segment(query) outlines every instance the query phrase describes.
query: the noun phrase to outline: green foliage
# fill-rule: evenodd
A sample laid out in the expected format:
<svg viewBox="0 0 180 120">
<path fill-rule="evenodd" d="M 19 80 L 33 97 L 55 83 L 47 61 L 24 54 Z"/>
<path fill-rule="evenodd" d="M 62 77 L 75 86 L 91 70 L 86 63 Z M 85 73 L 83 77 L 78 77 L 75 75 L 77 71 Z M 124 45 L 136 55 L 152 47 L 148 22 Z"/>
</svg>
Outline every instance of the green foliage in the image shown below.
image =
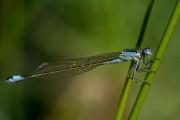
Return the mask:
<svg viewBox="0 0 180 120">
<path fill-rule="evenodd" d="M 143 83 L 140 90 L 133 107 L 131 112 L 129 116 L 129 120 L 135 120 L 137 119 L 141 108 L 143 104 L 147 94 L 150 88 L 150 86 L 153 81 L 153 79 L 155 75 L 155 71 L 157 71 L 160 61 L 162 57 L 169 42 L 171 36 L 180 14 L 180 1 L 178 0 L 175 7 L 173 12 L 168 23 L 163 35 L 163 36 L 160 43 L 159 44 L 157 51 L 155 53 L 155 59 L 151 65 L 150 67 L 150 71 L 145 78 L 146 81 L 144 82 Z M 128 79 L 125 85 L 124 91 L 123 91 L 120 104 L 118 105 L 120 106 L 118 109 L 116 117 L 116 120 L 120 120 L 121 119 L 124 108 L 126 102 L 125 102 L 127 98 L 128 92 L 130 88 L 130 84 L 129 79 Z M 154 1 L 152 0 L 150 4 L 150 7 L 148 7 L 147 14 L 150 13 L 151 8 Z M 145 26 L 142 27 L 143 32 L 144 31 L 146 30 L 143 28 L 147 27 Z M 146 22 L 149 19 L 145 19 Z"/>
<path fill-rule="evenodd" d="M 155 55 L 155 59 L 153 63 L 152 63 L 150 67 L 150 71 L 144 79 L 148 81 L 146 83 L 145 81 L 141 87 L 141 88 L 137 97 L 133 108 L 129 117 L 129 120 L 136 120 L 138 117 L 138 115 L 143 104 L 147 94 L 150 88 L 150 86 L 153 81 L 154 75 L 155 77 L 155 72 L 153 71 L 157 71 L 160 61 L 162 58 L 164 54 L 166 48 L 169 42 L 174 29 L 180 15 L 180 0 L 177 0 L 177 2 L 175 6 L 174 10 L 170 18 L 163 35 L 156 52 Z"/>
<path fill-rule="evenodd" d="M 125 108 L 125 105 L 127 100 L 128 94 L 130 90 L 132 80 L 131 79 L 127 77 L 124 88 L 123 89 L 123 90 L 120 100 L 116 114 L 116 116 L 115 120 L 120 120 L 122 118 L 123 112 Z M 136 48 L 140 47 L 143 41 L 144 36 L 146 29 L 147 25 L 150 15 L 151 11 L 153 6 L 154 0 L 150 0 L 148 5 L 146 13 L 144 19 L 141 29 L 141 32 L 140 32 L 136 47 Z M 130 67 L 131 68 L 133 64 L 133 62 Z"/>
</svg>

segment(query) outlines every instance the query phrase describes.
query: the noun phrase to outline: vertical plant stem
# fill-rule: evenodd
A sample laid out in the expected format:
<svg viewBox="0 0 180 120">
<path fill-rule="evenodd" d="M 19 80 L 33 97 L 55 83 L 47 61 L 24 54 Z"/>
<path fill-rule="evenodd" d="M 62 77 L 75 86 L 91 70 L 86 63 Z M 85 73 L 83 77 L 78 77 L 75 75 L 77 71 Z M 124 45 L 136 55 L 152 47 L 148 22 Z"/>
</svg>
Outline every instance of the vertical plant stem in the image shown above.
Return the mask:
<svg viewBox="0 0 180 120">
<path fill-rule="evenodd" d="M 126 103 L 129 91 L 130 91 L 130 88 L 132 81 L 131 79 L 127 77 L 123 90 L 120 100 L 119 99 L 119 104 L 117 110 L 115 120 L 121 120 L 123 113 Z M 150 0 L 147 8 L 145 16 L 143 22 L 139 36 L 138 41 L 136 45 L 136 47 L 140 47 L 142 43 L 144 35 L 146 28 L 149 18 L 151 11 L 154 1 L 155 0 Z M 131 63 L 130 68 L 132 67 L 133 63 Z"/>
<path fill-rule="evenodd" d="M 180 14 L 180 0 L 177 0 L 175 7 L 168 23 L 165 30 L 160 43 L 156 52 L 155 57 L 156 58 L 158 58 L 158 60 L 156 60 L 152 63 L 150 67 L 150 71 L 156 71 L 159 65 L 160 61 L 160 60 L 162 57 L 167 46 L 177 21 Z M 152 82 L 155 75 L 155 72 L 149 72 L 146 76 L 146 78 L 144 78 L 148 81 L 146 83 L 145 81 L 142 85 L 139 93 L 136 100 L 130 115 L 129 118 L 129 120 L 136 120 L 139 114 L 140 110 L 142 106 L 146 96 L 149 90 L 150 86 L 150 85 Z"/>
</svg>

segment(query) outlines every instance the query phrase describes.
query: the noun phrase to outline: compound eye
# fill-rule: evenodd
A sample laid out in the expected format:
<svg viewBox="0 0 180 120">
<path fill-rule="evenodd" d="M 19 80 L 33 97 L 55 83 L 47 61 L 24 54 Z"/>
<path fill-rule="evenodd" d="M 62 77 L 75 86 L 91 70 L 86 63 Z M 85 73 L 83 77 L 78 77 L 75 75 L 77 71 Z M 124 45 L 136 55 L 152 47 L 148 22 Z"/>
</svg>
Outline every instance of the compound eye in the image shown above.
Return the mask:
<svg viewBox="0 0 180 120">
<path fill-rule="evenodd" d="M 149 48 L 145 48 L 144 51 L 145 54 L 148 55 L 152 55 L 152 50 Z"/>
<path fill-rule="evenodd" d="M 152 51 L 153 50 L 149 49 L 147 50 L 147 54 L 152 55 Z"/>
</svg>

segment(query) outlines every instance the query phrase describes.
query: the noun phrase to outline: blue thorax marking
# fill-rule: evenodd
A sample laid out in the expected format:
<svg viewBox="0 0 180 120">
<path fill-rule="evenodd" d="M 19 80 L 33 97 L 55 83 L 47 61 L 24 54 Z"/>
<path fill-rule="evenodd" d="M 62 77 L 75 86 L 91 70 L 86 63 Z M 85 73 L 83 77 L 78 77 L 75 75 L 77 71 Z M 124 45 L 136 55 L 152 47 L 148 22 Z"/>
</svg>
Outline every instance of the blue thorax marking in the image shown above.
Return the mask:
<svg viewBox="0 0 180 120">
<path fill-rule="evenodd" d="M 141 56 L 140 52 L 139 51 L 135 51 L 131 52 L 129 51 L 125 51 L 121 53 L 118 58 L 113 59 L 106 62 L 107 63 L 111 64 L 116 63 L 118 63 L 124 61 L 132 60 L 132 59 L 136 61 L 138 61 Z"/>
</svg>

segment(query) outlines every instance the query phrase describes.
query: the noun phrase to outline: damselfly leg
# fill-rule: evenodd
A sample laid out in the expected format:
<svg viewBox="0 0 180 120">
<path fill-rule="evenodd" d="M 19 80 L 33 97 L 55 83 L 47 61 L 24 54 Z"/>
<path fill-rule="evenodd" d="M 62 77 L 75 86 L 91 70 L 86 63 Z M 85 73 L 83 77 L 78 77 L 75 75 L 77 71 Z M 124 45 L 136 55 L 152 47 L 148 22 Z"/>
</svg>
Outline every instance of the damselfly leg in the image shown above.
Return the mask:
<svg viewBox="0 0 180 120">
<path fill-rule="evenodd" d="M 145 81 L 147 80 L 136 78 L 135 77 L 135 73 L 138 72 L 138 73 L 141 72 L 148 72 L 146 73 L 153 72 L 157 72 L 155 71 L 148 70 L 151 69 L 149 67 L 145 68 L 141 68 L 141 63 L 145 64 L 143 65 L 148 65 L 149 64 L 156 60 L 160 60 L 158 58 L 154 58 L 148 61 L 147 62 L 145 58 L 143 58 L 142 62 L 141 60 L 134 63 L 132 67 L 131 68 L 128 73 L 128 77 L 132 79 L 132 80 L 136 82 L 141 81 Z"/>
</svg>

